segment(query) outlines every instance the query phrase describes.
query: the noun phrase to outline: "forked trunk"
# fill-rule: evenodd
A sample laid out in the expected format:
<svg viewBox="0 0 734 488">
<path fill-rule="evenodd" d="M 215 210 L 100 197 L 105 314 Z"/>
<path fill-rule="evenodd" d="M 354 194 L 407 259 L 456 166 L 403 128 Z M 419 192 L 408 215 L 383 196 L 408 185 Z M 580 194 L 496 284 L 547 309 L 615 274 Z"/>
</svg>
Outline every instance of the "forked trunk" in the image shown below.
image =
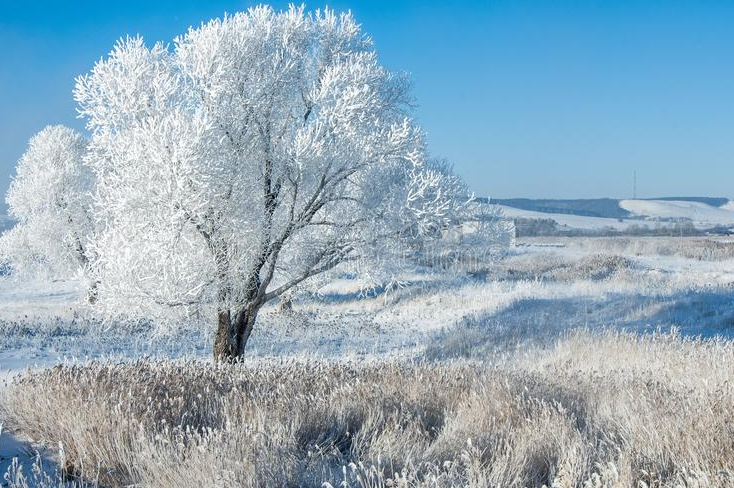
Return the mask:
<svg viewBox="0 0 734 488">
<path fill-rule="evenodd" d="M 220 362 L 235 362 L 244 356 L 245 347 L 251 334 L 256 321 L 257 315 L 263 303 L 251 303 L 233 315 L 230 311 L 219 311 L 217 317 L 217 330 L 213 346 L 213 353 L 215 361 Z"/>
</svg>

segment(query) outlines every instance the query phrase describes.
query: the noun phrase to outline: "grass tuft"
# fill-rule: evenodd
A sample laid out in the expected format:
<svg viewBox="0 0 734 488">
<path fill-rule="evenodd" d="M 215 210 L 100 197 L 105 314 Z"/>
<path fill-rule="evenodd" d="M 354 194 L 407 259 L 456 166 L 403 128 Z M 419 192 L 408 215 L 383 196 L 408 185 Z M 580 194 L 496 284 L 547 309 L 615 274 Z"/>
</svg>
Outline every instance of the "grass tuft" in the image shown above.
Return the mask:
<svg viewBox="0 0 734 488">
<path fill-rule="evenodd" d="M 1 403 L 8 426 L 34 440 L 63 447 L 66 472 L 110 486 L 189 487 L 211 486 L 528 487 L 733 486 L 734 446 L 734 392 L 729 380 L 734 372 L 734 345 L 725 341 L 684 339 L 677 336 L 575 332 L 549 347 L 511 353 L 490 363 L 470 362 L 408 363 L 393 362 L 335 363 L 284 360 L 226 366 L 193 361 L 100 362 L 62 366 L 27 374 L 10 385 Z"/>
</svg>

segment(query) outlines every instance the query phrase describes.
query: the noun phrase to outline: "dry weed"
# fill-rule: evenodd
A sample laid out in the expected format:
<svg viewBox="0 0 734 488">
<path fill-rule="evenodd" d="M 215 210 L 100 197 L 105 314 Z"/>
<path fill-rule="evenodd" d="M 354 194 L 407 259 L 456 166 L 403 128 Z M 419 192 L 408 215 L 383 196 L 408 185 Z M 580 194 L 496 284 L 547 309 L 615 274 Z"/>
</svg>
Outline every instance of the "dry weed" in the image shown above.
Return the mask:
<svg viewBox="0 0 734 488">
<path fill-rule="evenodd" d="M 380 362 L 359 364 L 289 361 L 229 366 L 190 361 L 149 361 L 61 366 L 28 375 L 11 384 L 2 403 L 8 426 L 35 440 L 64 446 L 67 471 L 111 486 L 184 487 L 216 486 L 507 487 L 551 486 L 555 487 L 734 486 L 734 392 L 729 380 L 734 372 L 734 345 L 724 341 L 683 339 L 673 335 L 639 336 L 617 333 L 598 335 L 578 331 L 548 349 L 536 349 L 514 354 L 495 366 L 473 362 L 417 363 Z"/>
</svg>

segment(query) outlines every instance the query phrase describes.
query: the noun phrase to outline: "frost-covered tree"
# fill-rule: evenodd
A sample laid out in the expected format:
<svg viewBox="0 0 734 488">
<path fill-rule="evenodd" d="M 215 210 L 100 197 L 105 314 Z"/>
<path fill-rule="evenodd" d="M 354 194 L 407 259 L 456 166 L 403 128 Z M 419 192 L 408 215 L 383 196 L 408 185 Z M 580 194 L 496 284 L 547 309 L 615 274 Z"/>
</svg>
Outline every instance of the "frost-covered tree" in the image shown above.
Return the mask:
<svg viewBox="0 0 734 488">
<path fill-rule="evenodd" d="M 16 173 L 6 197 L 10 214 L 18 223 L 0 236 L 0 259 L 8 263 L 13 272 L 24 274 L 42 273 L 60 279 L 75 277 L 88 266 L 90 257 L 87 243 L 92 233 L 91 207 L 94 182 L 94 174 L 83 162 L 87 142 L 82 135 L 64 126 L 47 126 L 31 139 L 27 150 L 17 164 Z"/>
<path fill-rule="evenodd" d="M 110 314 L 156 315 L 171 322 L 185 313 L 208 311 L 216 315 L 215 357 L 221 361 L 241 357 L 262 306 L 305 280 L 340 266 L 351 266 L 373 280 L 390 280 L 400 259 L 409 254 L 419 240 L 435 236 L 454 221 L 454 214 L 467 203 L 466 193 L 456 200 L 454 177 L 427 164 L 424 137 L 409 115 L 411 99 L 408 80 L 381 67 L 371 41 L 349 14 L 337 15 L 330 11 L 308 14 L 296 7 L 279 13 L 266 6 L 208 22 L 176 39 L 170 48 L 159 43 L 149 49 L 139 37 L 122 40 L 88 75 L 78 78 L 75 97 L 92 133 L 88 162 L 97 175 L 98 218 L 105 224 L 94 245 L 100 308 Z"/>
<path fill-rule="evenodd" d="M 467 198 L 470 192 L 465 181 L 454 173 L 451 164 L 445 160 L 431 160 L 425 165 L 422 181 L 434 181 L 438 183 L 431 189 L 423 189 L 419 193 L 421 200 L 429 200 L 439 202 L 445 208 L 435 209 L 433 213 L 443 215 L 443 221 L 435 224 L 432 238 L 426 239 L 424 233 L 412 246 L 420 250 L 418 261 L 430 269 L 462 271 L 485 271 L 490 264 L 502 257 L 507 249 L 514 244 L 515 229 L 512 220 L 506 218 L 497 205 L 482 202 L 473 198 Z M 438 191 L 442 194 L 441 198 L 435 198 Z"/>
</svg>

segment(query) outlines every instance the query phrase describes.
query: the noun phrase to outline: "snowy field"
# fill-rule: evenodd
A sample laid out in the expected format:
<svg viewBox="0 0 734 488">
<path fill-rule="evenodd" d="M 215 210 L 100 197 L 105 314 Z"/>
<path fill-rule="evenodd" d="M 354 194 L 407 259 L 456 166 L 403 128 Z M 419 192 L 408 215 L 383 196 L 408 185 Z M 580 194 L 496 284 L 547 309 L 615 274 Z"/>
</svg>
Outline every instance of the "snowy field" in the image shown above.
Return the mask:
<svg viewBox="0 0 734 488">
<path fill-rule="evenodd" d="M 734 214 L 731 201 L 721 207 L 715 207 L 701 202 L 656 200 L 621 200 L 619 206 L 635 215 L 655 219 L 674 219 L 683 218 L 691 220 L 696 226 L 730 225 L 734 223 Z"/>
<path fill-rule="evenodd" d="M 645 225 L 645 221 L 637 219 L 619 219 L 568 214 L 554 213 L 520 209 L 503 205 L 499 205 L 505 216 L 512 218 L 543 219 L 549 219 L 554 221 L 559 225 L 570 229 L 599 230 L 611 228 L 618 230 L 627 230 L 630 226 L 639 225 Z"/>
<path fill-rule="evenodd" d="M 248 345 L 250 357 L 316 354 L 325 358 L 382 355 L 419 355 L 436 334 L 465 321 L 480 321 L 492 327 L 521 327 L 530 334 L 580 327 L 616 327 L 647 329 L 678 327 L 690 334 L 713 335 L 734 333 L 734 302 L 729 305 L 734 283 L 734 240 L 723 238 L 531 238 L 520 240 L 506 259 L 463 278 L 443 278 L 439 275 L 414 276 L 410 285 L 387 294 L 361 295 L 358 284 L 346 279 L 327 284 L 314 293 L 297 293 L 291 311 L 281 312 L 277 302 L 267 305 Z M 91 320 L 82 303 L 83 292 L 76 282 L 23 282 L 7 277 L 0 279 L 0 369 L 5 374 L 33 365 L 46 365 L 65 360 L 150 356 L 177 357 L 188 356 L 209 357 L 212 331 L 203 327 L 184 326 L 180 333 L 160 332 L 145 325 L 125 326 Z"/>
<path fill-rule="evenodd" d="M 720 207 L 713 206 L 702 202 L 670 200 L 649 200 L 629 199 L 619 201 L 619 207 L 629 213 L 628 217 L 619 219 L 569 214 L 533 211 L 501 205 L 504 214 L 512 218 L 549 219 L 554 220 L 558 225 L 570 229 L 592 230 L 613 229 L 621 231 L 628 230 L 631 226 L 644 227 L 666 227 L 673 226 L 675 222 L 685 221 L 690 223 L 698 229 L 707 229 L 718 226 L 729 226 L 734 225 L 734 205 L 731 201 Z"/>
<path fill-rule="evenodd" d="M 734 301 L 729 305 L 734 279 L 734 241 L 722 238 L 538 238 L 521 240 L 508 258 L 468 277 L 446 279 L 433 275 L 415 277 L 411 285 L 388 294 L 362 295 L 357 284 L 347 279 L 326 284 L 315 293 L 298 293 L 289 312 L 281 312 L 277 303 L 266 305 L 248 348 L 250 357 L 316 354 L 321 356 L 418 355 L 435 334 L 468 320 L 503 328 L 521 327 L 532 335 L 578 327 L 617 327 L 647 329 L 678 327 L 690 334 L 712 335 L 734 333 Z M 0 368 L 4 376 L 32 365 L 46 365 L 65 360 L 80 360 L 107 357 L 174 356 L 210 356 L 212 330 L 200 327 L 183 327 L 181 333 L 160 332 L 145 325 L 129 326 L 93 321 L 81 305 L 83 294 L 77 282 L 23 282 L 7 277 L 0 279 Z"/>
<path fill-rule="evenodd" d="M 506 259 L 458 279 L 434 275 L 414 276 L 412 284 L 387 295 L 362 296 L 356 283 L 346 279 L 327 284 L 315 293 L 301 292 L 294 297 L 292 310 L 281 311 L 277 303 L 265 307 L 248 346 L 247 361 L 254 364 L 272 358 L 321 359 L 338 362 L 360 360 L 369 362 L 407 358 L 439 360 L 461 357 L 488 360 L 504 351 L 546 346 L 573 329 L 612 329 L 644 333 L 675 330 L 688 337 L 734 336 L 734 240 L 719 238 L 536 238 L 520 240 Z M 39 369 L 58 364 L 104 358 L 130 360 L 146 356 L 156 358 L 197 358 L 210 361 L 213 330 L 185 325 L 178 334 L 162 333 L 147 325 L 128 326 L 94 321 L 82 305 L 82 289 L 75 282 L 23 282 L 5 276 L 0 282 L 0 371 L 5 385 L 26 368 Z M 4 433 L 0 445 L 1 467 L 5 472 L 12 456 L 31 457 L 24 444 Z"/>
</svg>

